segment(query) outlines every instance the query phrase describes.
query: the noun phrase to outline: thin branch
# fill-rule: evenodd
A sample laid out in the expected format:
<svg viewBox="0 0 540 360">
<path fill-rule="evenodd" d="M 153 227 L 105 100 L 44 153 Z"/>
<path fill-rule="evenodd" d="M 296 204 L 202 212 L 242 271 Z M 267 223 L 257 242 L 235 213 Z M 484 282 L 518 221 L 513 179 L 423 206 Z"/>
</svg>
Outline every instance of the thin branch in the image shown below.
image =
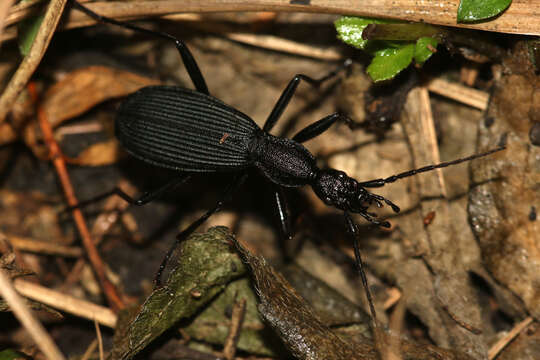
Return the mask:
<svg viewBox="0 0 540 360">
<path fill-rule="evenodd" d="M 246 299 L 242 299 L 234 303 L 232 311 L 231 321 L 229 333 L 224 344 L 223 355 L 227 360 L 234 360 L 236 351 L 236 346 L 240 333 L 243 324 L 246 308 Z"/>
<path fill-rule="evenodd" d="M 160 16 L 181 13 L 235 12 L 244 11 L 300 12 L 363 16 L 368 17 L 397 19 L 457 27 L 499 32 L 533 35 L 540 35 L 540 15 L 534 2 L 523 0 L 515 0 L 507 10 L 497 17 L 488 21 L 472 24 L 458 24 L 456 19 L 459 0 L 442 0 L 437 2 L 425 1 L 420 3 L 416 0 L 365 0 L 360 3 L 356 0 L 310 0 L 309 2 L 292 4 L 290 0 L 231 0 L 227 1 L 219 0 L 208 0 L 203 2 L 170 0 L 154 1 L 110 2 L 87 3 L 88 7 L 99 14 L 120 19 L 131 19 L 142 16 Z M 66 23 L 67 28 L 83 26 L 96 23 L 78 12 L 71 12 L 69 19 Z"/>
<path fill-rule="evenodd" d="M 489 95 L 487 92 L 474 89 L 469 87 L 454 83 L 441 79 L 432 79 L 427 86 L 429 91 L 449 98 L 456 101 L 473 107 L 482 110 L 486 110 L 488 103 Z"/>
<path fill-rule="evenodd" d="M 98 345 L 97 343 L 97 339 L 94 339 L 90 344 L 82 356 L 80 360 L 88 360 L 93 354 Z"/>
<path fill-rule="evenodd" d="M 261 35 L 245 33 L 226 33 L 222 35 L 229 39 L 242 43 L 270 50 L 279 51 L 312 58 L 327 60 L 339 60 L 343 58 L 343 55 L 339 52 L 333 49 L 323 49 L 302 43 L 270 35 Z"/>
<path fill-rule="evenodd" d="M 14 287 L 8 276 L 3 269 L 0 268 L 0 294 L 2 297 L 8 304 L 11 310 L 28 332 L 36 344 L 49 360 L 64 360 L 65 358 L 43 326 L 35 317 L 26 305 L 23 298 L 16 292 Z"/>
<path fill-rule="evenodd" d="M 220 23 L 205 21 L 203 17 L 192 14 L 181 14 L 179 15 L 171 15 L 162 17 L 168 20 L 188 20 L 190 27 L 207 32 L 220 35 L 228 39 L 238 42 L 270 50 L 283 52 L 308 57 L 325 60 L 334 61 L 343 59 L 343 55 L 338 51 L 334 49 L 326 49 L 310 45 L 303 42 L 299 42 L 271 35 L 266 35 L 235 31 L 234 27 Z"/>
<path fill-rule="evenodd" d="M 100 360 L 104 360 L 103 342 L 101 333 L 100 329 L 99 324 L 96 319 L 94 322 L 96 332 L 96 336 L 98 343 L 99 355 Z"/>
<path fill-rule="evenodd" d="M 389 323 L 389 327 L 390 331 L 388 337 L 388 345 L 385 349 L 385 353 L 382 359 L 387 360 L 402 360 L 403 358 L 400 352 L 401 338 L 403 331 L 404 320 L 406 307 L 406 301 L 402 300 L 398 302 L 395 308 L 390 316 Z"/>
<path fill-rule="evenodd" d="M 383 309 L 387 310 L 394 306 L 402 297 L 402 293 L 398 288 L 394 287 L 387 289 L 388 298 L 385 301 L 383 305 Z"/>
<path fill-rule="evenodd" d="M 2 37 L 3 31 L 7 24 L 7 19 L 10 9 L 11 5 L 13 4 L 14 0 L 5 0 L 1 2 L 0 3 L 0 39 L 2 39 Z M 0 44 L 1 46 L 1 41 Z"/>
<path fill-rule="evenodd" d="M 0 98 L 0 122 L 2 122 L 11 109 L 20 93 L 24 88 L 43 57 L 53 35 L 62 14 L 67 0 L 51 0 L 48 7 L 40 27 L 36 35 L 28 54 L 23 60 L 15 73 L 9 82 L 4 92 Z"/>
<path fill-rule="evenodd" d="M 23 296 L 79 317 L 97 321 L 98 323 L 111 328 L 115 328 L 117 317 L 110 309 L 74 297 L 39 285 L 22 279 L 18 279 L 14 282 L 16 290 Z"/>
<path fill-rule="evenodd" d="M 107 278 L 105 272 L 105 266 L 93 242 L 84 217 L 80 209 L 74 207 L 72 214 L 74 219 L 88 257 L 105 295 L 110 304 L 114 310 L 121 310 L 124 306 L 123 301 L 116 288 Z M 63 155 L 58 144 L 54 138 L 51 126 L 48 120 L 44 110 L 41 106 L 38 106 L 38 116 L 39 124 L 56 170 L 66 198 L 69 206 L 76 206 L 78 202 L 75 196 L 75 193 L 69 177 Z M 37 103 L 37 96 L 33 90 L 33 87 L 29 87 L 30 91 L 34 98 Z"/>
<path fill-rule="evenodd" d="M 491 360 L 495 359 L 500 352 L 516 337 L 524 330 L 533 322 L 533 317 L 528 317 L 519 323 L 505 336 L 497 341 L 488 351 L 488 359 Z"/>
<path fill-rule="evenodd" d="M 100 243 L 104 236 L 112 227 L 117 222 L 119 214 L 126 210 L 129 205 L 125 200 L 117 196 L 113 196 L 107 199 L 103 207 L 102 212 L 96 219 L 91 230 L 91 236 L 96 246 Z M 78 280 L 86 262 L 84 258 L 80 258 L 72 268 L 71 272 L 67 277 L 63 286 L 67 286 L 78 281 Z M 123 180 L 117 185 L 126 191 L 133 193 L 135 192 L 134 186 L 124 180 Z"/>
<path fill-rule="evenodd" d="M 432 159 L 433 163 L 440 163 L 440 154 L 437 140 L 433 115 L 428 90 L 424 86 L 419 89 L 419 111 L 420 109 L 419 118 L 421 123 L 420 127 L 424 133 L 422 138 L 424 139 L 427 147 L 426 150 L 431 150 L 431 155 L 430 159 Z M 436 169 L 435 172 L 440 187 L 441 195 L 446 198 L 447 196 L 446 188 L 444 179 L 441 169 Z"/>
<path fill-rule="evenodd" d="M 80 247 L 68 246 L 46 241 L 37 240 L 30 238 L 6 234 L 6 237 L 13 247 L 21 251 L 32 252 L 41 254 L 65 256 L 66 257 L 79 257 L 83 255 L 82 249 Z"/>
</svg>

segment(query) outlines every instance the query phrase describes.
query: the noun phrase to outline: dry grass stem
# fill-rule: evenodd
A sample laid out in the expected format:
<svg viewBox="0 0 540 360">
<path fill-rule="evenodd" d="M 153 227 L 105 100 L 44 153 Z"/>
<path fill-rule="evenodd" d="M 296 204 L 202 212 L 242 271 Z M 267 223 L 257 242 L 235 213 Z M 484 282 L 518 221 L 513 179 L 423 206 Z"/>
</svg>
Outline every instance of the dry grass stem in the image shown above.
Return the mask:
<svg viewBox="0 0 540 360">
<path fill-rule="evenodd" d="M 80 247 L 68 246 L 46 241 L 37 240 L 30 238 L 17 236 L 8 234 L 6 236 L 12 246 L 20 251 L 32 252 L 41 254 L 54 255 L 69 257 L 79 257 L 83 255 L 83 251 Z"/>
<path fill-rule="evenodd" d="M 119 19 L 130 19 L 142 16 L 159 16 L 181 13 L 235 12 L 244 11 L 299 12 L 342 14 L 371 17 L 380 17 L 429 23 L 447 26 L 519 34 L 540 35 L 540 16 L 534 3 L 524 0 L 515 0 L 508 9 L 499 16 L 489 21 L 473 24 L 457 24 L 456 18 L 459 0 L 444 0 L 437 2 L 420 2 L 413 0 L 367 0 L 362 2 L 361 7 L 355 0 L 311 0 L 308 5 L 300 4 L 293 4 L 286 0 L 270 0 L 234 1 L 210 0 L 203 3 L 164 0 L 160 1 L 113 2 L 88 3 L 88 7 L 100 14 Z M 84 26 L 95 23 L 79 13 L 72 12 L 67 23 L 68 27 Z"/>
<path fill-rule="evenodd" d="M 427 86 L 429 91 L 473 107 L 484 111 L 487 107 L 489 96 L 487 92 L 475 89 L 455 83 L 449 82 L 442 79 L 432 79 Z"/>
<path fill-rule="evenodd" d="M 384 310 L 387 310 L 394 306 L 401 299 L 402 295 L 401 291 L 397 288 L 396 287 L 392 287 L 387 290 L 388 297 L 385 301 L 383 305 Z"/>
<path fill-rule="evenodd" d="M 243 322 L 245 314 L 246 308 L 246 302 L 245 298 L 235 302 L 232 311 L 231 321 L 229 333 L 226 339 L 224 346 L 223 354 L 226 360 L 234 360 L 236 351 L 236 345 L 239 337 Z"/>
<path fill-rule="evenodd" d="M 93 269 L 99 281 L 105 295 L 114 310 L 119 310 L 124 307 L 124 303 L 117 289 L 107 278 L 105 272 L 105 266 L 92 239 L 82 212 L 79 208 L 73 208 L 72 214 L 87 254 Z M 58 176 L 66 199 L 69 206 L 76 206 L 78 203 L 67 169 L 65 160 L 58 144 L 54 138 L 52 128 L 42 107 L 38 107 L 38 120 L 45 142 L 49 149 L 49 153 Z M 29 86 L 35 101 L 37 102 L 37 95 L 34 88 Z"/>
<path fill-rule="evenodd" d="M 18 292 L 26 297 L 55 308 L 86 319 L 98 321 L 98 323 L 111 328 L 115 327 L 117 318 L 113 311 L 107 308 L 74 297 L 42 286 L 22 279 L 17 279 L 14 283 Z"/>
<path fill-rule="evenodd" d="M 88 360 L 93 354 L 98 345 L 97 340 L 98 339 L 94 339 L 90 344 L 82 356 L 80 360 Z"/>
<path fill-rule="evenodd" d="M 36 35 L 33 43 L 28 54 L 24 59 L 13 76 L 10 80 L 4 92 L 0 97 L 0 122 L 2 122 L 13 106 L 17 97 L 27 84 L 32 75 L 41 61 L 50 42 L 55 31 L 57 25 L 61 17 L 67 0 L 51 0 L 48 7 L 40 27 Z"/>
<path fill-rule="evenodd" d="M 343 55 L 338 51 L 331 49 L 323 49 L 308 45 L 298 42 L 269 35 L 260 35 L 245 33 L 229 33 L 223 35 L 232 40 L 270 50 L 279 51 L 301 56 L 309 57 L 319 59 L 332 61 L 342 59 Z"/>
<path fill-rule="evenodd" d="M 389 326 L 390 332 L 389 337 L 388 346 L 383 357 L 384 360 L 402 360 L 400 349 L 401 335 L 403 331 L 403 327 L 406 308 L 406 302 L 402 300 L 398 302 L 389 319 Z"/>
<path fill-rule="evenodd" d="M 527 318 L 515 325 L 513 329 L 505 336 L 499 340 L 490 348 L 488 352 L 488 356 L 489 360 L 495 359 L 500 352 L 516 337 L 531 324 L 535 320 L 531 317 L 527 317 Z"/>
<path fill-rule="evenodd" d="M 2 39 L 3 30 L 7 25 L 7 19 L 10 8 L 14 1 L 15 0 L 5 0 L 2 2 L 0 2 L 0 39 Z"/>
<path fill-rule="evenodd" d="M 97 343 L 98 341 L 99 356 L 100 360 L 103 360 L 104 358 L 103 341 L 100 329 L 99 324 L 96 319 L 94 322 L 96 333 Z"/>
<path fill-rule="evenodd" d="M 35 343 L 48 359 L 53 360 L 64 360 L 65 358 L 43 326 L 36 318 L 26 305 L 23 298 L 18 294 L 8 276 L 3 269 L 0 269 L 0 295 L 8 304 L 11 310 L 31 336 Z"/>
<path fill-rule="evenodd" d="M 424 87 L 419 88 L 419 102 L 420 112 L 419 117 L 423 133 L 422 138 L 425 142 L 431 151 L 433 163 L 440 163 L 440 156 L 436 134 L 434 122 L 428 90 L 425 86 Z M 435 172 L 437 176 L 441 191 L 443 196 L 446 197 L 446 188 L 444 179 L 441 169 L 436 169 Z"/>
</svg>

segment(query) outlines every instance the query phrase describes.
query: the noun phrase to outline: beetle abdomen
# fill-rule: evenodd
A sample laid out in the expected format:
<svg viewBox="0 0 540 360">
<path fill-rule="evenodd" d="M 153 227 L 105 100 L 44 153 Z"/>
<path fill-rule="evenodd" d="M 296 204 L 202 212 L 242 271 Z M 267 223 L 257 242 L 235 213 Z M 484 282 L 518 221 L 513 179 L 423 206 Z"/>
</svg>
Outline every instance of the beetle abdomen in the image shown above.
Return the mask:
<svg viewBox="0 0 540 360">
<path fill-rule="evenodd" d="M 213 97 L 192 90 L 171 86 L 152 86 L 143 88 L 128 97 L 119 110 L 116 120 L 116 135 L 123 147 L 134 156 L 146 162 L 162 167 L 183 171 L 201 172 L 224 171 L 235 171 L 250 165 L 248 159 L 248 142 L 259 128 L 255 122 L 246 115 Z"/>
</svg>

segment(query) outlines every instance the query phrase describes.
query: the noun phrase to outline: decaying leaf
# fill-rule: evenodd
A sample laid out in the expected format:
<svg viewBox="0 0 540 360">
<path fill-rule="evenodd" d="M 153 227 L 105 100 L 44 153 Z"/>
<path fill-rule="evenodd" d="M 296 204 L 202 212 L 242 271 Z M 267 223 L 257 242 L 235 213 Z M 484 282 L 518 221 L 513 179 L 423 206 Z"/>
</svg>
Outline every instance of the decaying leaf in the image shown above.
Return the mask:
<svg viewBox="0 0 540 360">
<path fill-rule="evenodd" d="M 236 253 L 229 246 L 232 240 L 230 233 L 223 226 L 210 229 L 207 234 L 195 234 L 181 244 L 180 252 L 181 256 L 177 267 L 172 270 L 166 283 L 163 287 L 156 289 L 147 299 L 135 316 L 128 319 L 129 325 L 122 324 L 115 334 L 115 342 L 111 357 L 113 359 L 129 359 L 144 349 L 147 345 L 180 320 L 189 318 L 199 311 L 212 299 L 223 290 L 230 281 L 242 275 L 245 271 L 245 267 Z"/>
<path fill-rule="evenodd" d="M 136 91 L 142 87 L 159 84 L 157 80 L 142 76 L 126 71 L 103 66 L 90 66 L 72 71 L 51 87 L 45 94 L 40 104 L 41 108 L 54 129 L 64 122 L 80 115 L 106 100 L 125 96 Z M 38 157 L 45 158 L 48 152 L 39 141 L 41 134 L 35 122 L 30 122 L 23 132 L 24 141 Z M 107 162 L 101 157 L 93 162 L 84 155 L 82 161 L 91 165 Z M 113 149 L 105 146 L 108 151 Z"/>
<path fill-rule="evenodd" d="M 283 276 L 266 263 L 262 257 L 252 255 L 235 240 L 236 245 L 253 276 L 254 285 L 260 302 L 258 306 L 260 313 L 270 326 L 280 337 L 283 342 L 296 358 L 309 360 L 322 359 L 378 359 L 379 355 L 370 340 L 358 334 L 355 342 L 351 336 L 345 336 L 327 326 L 308 304 L 290 285 Z M 401 356 L 405 359 L 470 359 L 467 355 L 431 346 L 422 346 L 403 341 L 400 346 Z M 383 336 L 383 341 L 389 340 Z M 388 346 L 385 342 L 382 346 Z"/>
<path fill-rule="evenodd" d="M 41 105 L 44 109 L 48 119 L 53 128 L 59 126 L 62 122 L 80 115 L 102 102 L 110 99 L 125 96 L 136 91 L 142 87 L 151 85 L 155 85 L 159 83 L 157 80 L 135 74 L 127 71 L 101 66 L 89 66 L 84 68 L 76 70 L 68 74 L 55 84 L 45 93 L 43 101 Z"/>
<path fill-rule="evenodd" d="M 236 347 L 237 349 L 254 355 L 274 357 L 284 352 L 278 338 L 265 324 L 261 318 L 257 310 L 257 299 L 248 277 L 231 282 L 224 291 L 190 322 L 184 330 L 188 335 L 194 339 L 221 346 L 223 345 L 230 329 L 230 311 L 234 303 L 235 299 L 246 299 L 246 310 L 239 338 Z"/>
<path fill-rule="evenodd" d="M 121 155 L 121 151 L 119 143 L 116 139 L 111 139 L 111 140 L 94 144 L 87 148 L 76 157 L 73 161 L 77 164 L 83 166 L 100 166 L 109 165 L 117 162 Z"/>
</svg>

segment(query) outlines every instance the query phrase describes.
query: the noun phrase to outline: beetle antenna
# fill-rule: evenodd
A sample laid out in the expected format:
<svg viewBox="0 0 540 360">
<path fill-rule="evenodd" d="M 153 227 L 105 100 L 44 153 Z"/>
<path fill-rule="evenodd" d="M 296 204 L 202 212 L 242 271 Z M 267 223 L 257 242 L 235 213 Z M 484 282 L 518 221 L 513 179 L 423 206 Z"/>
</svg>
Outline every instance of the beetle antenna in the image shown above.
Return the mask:
<svg viewBox="0 0 540 360">
<path fill-rule="evenodd" d="M 381 187 L 388 183 L 392 183 L 400 179 L 416 175 L 420 173 L 431 171 L 437 169 L 446 167 L 469 161 L 475 159 L 486 156 L 499 151 L 506 149 L 506 146 L 502 146 L 485 152 L 454 160 L 437 164 L 425 166 L 420 168 L 407 171 L 382 179 L 371 180 L 366 182 L 359 183 L 360 186 L 365 187 Z"/>
</svg>

